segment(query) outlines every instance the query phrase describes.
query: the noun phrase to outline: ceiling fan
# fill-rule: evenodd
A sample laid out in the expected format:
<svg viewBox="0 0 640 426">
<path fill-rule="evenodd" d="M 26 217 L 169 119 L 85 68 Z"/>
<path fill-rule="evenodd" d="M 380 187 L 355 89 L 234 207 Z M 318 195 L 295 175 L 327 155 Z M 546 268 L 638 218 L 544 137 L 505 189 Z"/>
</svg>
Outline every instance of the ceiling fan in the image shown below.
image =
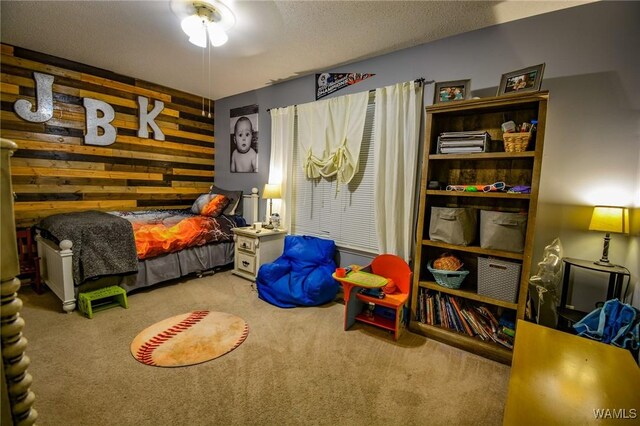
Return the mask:
<svg viewBox="0 0 640 426">
<path fill-rule="evenodd" d="M 236 18 L 234 13 L 229 6 L 220 0 L 171 0 L 171 8 L 173 12 L 181 21 L 181 27 L 185 34 L 189 35 L 189 42 L 202 48 L 206 48 L 209 41 L 213 47 L 220 47 L 228 41 L 227 31 L 231 29 L 236 23 Z"/>
</svg>

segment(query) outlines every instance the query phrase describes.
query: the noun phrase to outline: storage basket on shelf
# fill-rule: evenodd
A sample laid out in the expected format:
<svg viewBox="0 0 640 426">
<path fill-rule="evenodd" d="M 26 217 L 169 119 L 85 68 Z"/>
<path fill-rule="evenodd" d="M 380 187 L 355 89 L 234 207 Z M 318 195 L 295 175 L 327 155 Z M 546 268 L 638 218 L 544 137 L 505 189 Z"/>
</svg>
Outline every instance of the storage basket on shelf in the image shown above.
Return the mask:
<svg viewBox="0 0 640 426">
<path fill-rule="evenodd" d="M 478 257 L 478 294 L 512 303 L 517 303 L 518 287 L 520 276 L 521 265 L 518 263 L 506 261 L 499 259 Z"/>
<path fill-rule="evenodd" d="M 429 229 L 429 236 L 431 240 L 444 242 L 450 244 L 468 246 L 476 240 L 478 211 L 474 208 L 431 207 L 431 208 L 431 215 Z"/>
<path fill-rule="evenodd" d="M 435 281 L 441 286 L 453 289 L 459 289 L 467 275 L 469 274 L 469 270 L 450 270 L 434 269 L 432 266 L 433 262 L 430 262 L 427 266 L 427 268 L 434 277 Z"/>
<path fill-rule="evenodd" d="M 526 151 L 530 140 L 533 133 L 528 132 L 526 133 L 504 133 L 503 136 L 504 146 L 505 152 L 522 152 Z"/>
<path fill-rule="evenodd" d="M 485 210 L 481 210 L 480 215 L 480 247 L 482 248 L 509 251 L 522 253 L 524 249 L 526 233 L 527 214 Z"/>
</svg>

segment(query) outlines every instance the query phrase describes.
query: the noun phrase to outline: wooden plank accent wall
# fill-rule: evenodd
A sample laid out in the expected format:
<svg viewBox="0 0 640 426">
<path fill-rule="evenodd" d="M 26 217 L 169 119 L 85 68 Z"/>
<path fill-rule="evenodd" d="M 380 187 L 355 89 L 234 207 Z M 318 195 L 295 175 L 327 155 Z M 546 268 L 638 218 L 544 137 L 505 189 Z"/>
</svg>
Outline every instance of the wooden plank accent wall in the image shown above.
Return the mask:
<svg viewBox="0 0 640 426">
<path fill-rule="evenodd" d="M 201 116 L 202 98 L 176 90 L 64 59 L 1 43 L 1 81 L 0 135 L 15 142 L 19 148 L 11 159 L 13 186 L 16 195 L 15 210 L 17 226 L 30 226 L 43 217 L 57 213 L 94 209 L 103 210 L 131 210 L 187 207 L 214 182 L 215 170 L 214 119 Z M 116 114 L 111 124 L 117 129 L 116 142 L 108 146 L 85 145 L 83 139 L 86 128 L 83 98 L 97 99 L 112 105 Z M 24 98 L 35 104 L 35 88 L 34 71 L 53 75 L 53 118 L 44 123 L 31 123 L 20 118 L 13 110 L 14 101 Z M 165 108 L 155 121 L 165 135 L 165 141 L 137 138 L 138 122 L 137 96 L 148 97 L 151 107 L 157 99 L 164 102 Z"/>
</svg>

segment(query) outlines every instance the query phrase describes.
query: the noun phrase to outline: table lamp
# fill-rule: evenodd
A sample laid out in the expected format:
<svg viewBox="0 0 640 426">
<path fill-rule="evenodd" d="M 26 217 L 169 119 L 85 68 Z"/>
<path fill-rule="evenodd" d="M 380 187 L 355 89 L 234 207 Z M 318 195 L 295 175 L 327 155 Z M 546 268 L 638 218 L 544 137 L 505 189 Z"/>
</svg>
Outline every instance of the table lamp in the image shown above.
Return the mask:
<svg viewBox="0 0 640 426">
<path fill-rule="evenodd" d="M 623 207 L 603 206 L 595 206 L 589 227 L 589 230 L 596 231 L 606 232 L 604 239 L 602 258 L 594 263 L 601 266 L 616 266 L 609 261 L 608 256 L 611 232 L 629 234 L 629 224 L 628 209 Z"/>
<path fill-rule="evenodd" d="M 265 199 L 269 199 L 269 209 L 268 222 L 270 222 L 272 213 L 272 205 L 273 199 L 281 199 L 281 188 L 280 184 L 265 184 L 263 191 L 262 198 Z"/>
</svg>

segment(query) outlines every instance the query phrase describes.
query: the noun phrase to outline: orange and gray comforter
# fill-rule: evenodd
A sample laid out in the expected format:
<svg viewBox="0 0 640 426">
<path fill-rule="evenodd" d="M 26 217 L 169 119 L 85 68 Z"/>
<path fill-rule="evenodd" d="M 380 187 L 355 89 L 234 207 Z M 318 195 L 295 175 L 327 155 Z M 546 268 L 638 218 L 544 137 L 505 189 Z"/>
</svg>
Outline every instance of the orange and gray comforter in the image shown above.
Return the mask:
<svg viewBox="0 0 640 426">
<path fill-rule="evenodd" d="M 75 285 L 79 285 L 89 279 L 105 275 L 135 273 L 138 269 L 138 261 L 181 250 L 210 243 L 234 241 L 231 229 L 236 225 L 234 218 L 222 215 L 216 218 L 196 215 L 187 210 L 157 210 L 159 211 L 113 212 L 87 211 L 52 215 L 41 220 L 36 227 L 41 230 L 43 237 L 50 239 L 59 244 L 63 239 L 72 241 L 74 255 L 72 259 L 74 281 Z"/>
<path fill-rule="evenodd" d="M 111 214 L 124 218 L 131 223 L 134 232 L 136 251 L 138 259 L 146 259 L 192 247 L 199 246 L 214 242 L 233 241 L 233 235 L 231 229 L 237 225 L 233 218 L 222 215 L 215 218 L 193 214 L 188 210 L 160 210 L 156 211 L 124 212 L 111 212 Z"/>
</svg>

